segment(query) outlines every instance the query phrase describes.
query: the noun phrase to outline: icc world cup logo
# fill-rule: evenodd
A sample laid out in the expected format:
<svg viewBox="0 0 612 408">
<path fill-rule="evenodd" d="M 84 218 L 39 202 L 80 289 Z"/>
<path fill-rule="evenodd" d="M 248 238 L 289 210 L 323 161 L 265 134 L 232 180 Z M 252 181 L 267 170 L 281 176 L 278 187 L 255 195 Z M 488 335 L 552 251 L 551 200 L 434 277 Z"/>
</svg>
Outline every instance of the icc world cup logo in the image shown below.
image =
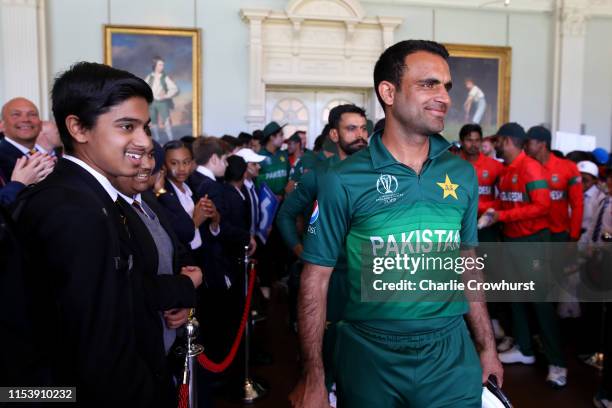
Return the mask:
<svg viewBox="0 0 612 408">
<path fill-rule="evenodd" d="M 377 190 L 380 194 L 390 194 L 395 193 L 398 188 L 398 182 L 396 177 L 391 175 L 383 174 L 378 178 L 376 186 Z"/>
</svg>

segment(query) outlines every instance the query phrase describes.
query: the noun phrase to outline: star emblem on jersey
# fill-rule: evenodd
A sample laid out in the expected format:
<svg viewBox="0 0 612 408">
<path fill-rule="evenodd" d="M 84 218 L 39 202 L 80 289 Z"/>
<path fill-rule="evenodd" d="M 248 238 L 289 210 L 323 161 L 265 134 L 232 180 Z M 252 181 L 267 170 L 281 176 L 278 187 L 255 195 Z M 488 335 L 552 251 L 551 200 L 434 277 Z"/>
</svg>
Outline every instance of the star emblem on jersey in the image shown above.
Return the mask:
<svg viewBox="0 0 612 408">
<path fill-rule="evenodd" d="M 454 184 L 449 177 L 446 173 L 446 178 L 444 182 L 437 182 L 436 184 L 443 189 L 443 199 L 447 198 L 449 196 L 453 197 L 454 199 L 458 200 L 458 197 L 456 191 L 459 186 L 458 184 Z"/>
</svg>

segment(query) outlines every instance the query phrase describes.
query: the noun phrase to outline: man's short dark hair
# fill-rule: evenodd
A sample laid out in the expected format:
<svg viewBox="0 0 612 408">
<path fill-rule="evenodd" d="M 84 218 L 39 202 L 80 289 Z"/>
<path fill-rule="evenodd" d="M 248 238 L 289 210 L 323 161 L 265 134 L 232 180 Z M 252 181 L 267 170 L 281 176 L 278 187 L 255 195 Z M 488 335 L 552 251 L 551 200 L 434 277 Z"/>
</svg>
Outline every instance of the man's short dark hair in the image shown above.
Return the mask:
<svg viewBox="0 0 612 408">
<path fill-rule="evenodd" d="M 263 131 L 261 130 L 255 130 L 253 133 L 253 139 L 260 141 L 263 139 Z"/>
<path fill-rule="evenodd" d="M 342 115 L 346 113 L 354 113 L 359 115 L 365 118 L 366 116 L 365 110 L 353 104 L 343 104 L 335 107 L 330 110 L 328 118 L 328 124 L 330 127 L 330 129 L 339 129 L 339 125 L 341 120 Z"/>
<path fill-rule="evenodd" d="M 380 56 L 374 68 L 374 88 L 380 104 L 384 109 L 385 105 L 380 95 L 378 89 L 378 85 L 383 81 L 387 81 L 395 85 L 396 89 L 399 89 L 404 69 L 406 68 L 405 61 L 406 56 L 421 51 L 428 52 L 439 56 L 446 60 L 449 58 L 449 54 L 445 47 L 437 42 L 425 40 L 406 40 L 397 43 L 386 49 Z"/>
<path fill-rule="evenodd" d="M 238 136 L 238 140 L 240 144 L 241 147 L 247 147 L 250 142 L 252 138 L 253 138 L 251 134 L 244 132 L 240 132 Z"/>
<path fill-rule="evenodd" d="M 213 155 L 217 155 L 218 157 L 222 157 L 226 152 L 224 145 L 226 144 L 219 138 L 212 136 L 208 137 L 198 137 L 193 145 L 193 153 L 194 159 L 198 165 L 205 165 L 209 162 Z"/>
<path fill-rule="evenodd" d="M 106 113 L 113 107 L 132 97 L 140 97 L 144 99 L 150 104 L 153 99 L 151 88 L 145 81 L 126 71 L 121 70 L 102 64 L 87 62 L 79 62 L 56 78 L 51 92 L 52 96 L 52 109 L 57 127 L 66 153 L 74 153 L 73 140 L 66 126 L 66 118 L 70 115 L 78 116 L 81 126 L 85 129 L 92 129 L 96 124 L 97 118 L 101 115 Z"/>
<path fill-rule="evenodd" d="M 481 126 L 477 124 L 466 124 L 460 129 L 459 136 L 461 141 L 463 141 L 466 136 L 473 132 L 477 132 L 479 135 L 481 140 L 483 136 L 483 135 Z"/>
<path fill-rule="evenodd" d="M 221 137 L 221 141 L 222 140 L 231 146 L 233 151 L 233 148 L 240 147 L 240 143 L 238 138 L 234 136 L 226 134 Z"/>
</svg>

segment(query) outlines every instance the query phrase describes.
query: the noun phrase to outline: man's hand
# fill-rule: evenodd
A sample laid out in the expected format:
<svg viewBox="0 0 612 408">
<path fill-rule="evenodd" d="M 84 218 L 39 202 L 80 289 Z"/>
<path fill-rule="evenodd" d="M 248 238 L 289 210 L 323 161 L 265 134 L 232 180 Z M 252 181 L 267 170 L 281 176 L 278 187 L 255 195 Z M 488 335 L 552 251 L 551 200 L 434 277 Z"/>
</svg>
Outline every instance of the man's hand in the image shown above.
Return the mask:
<svg viewBox="0 0 612 408">
<path fill-rule="evenodd" d="M 13 172 L 11 176 L 11 181 L 19 182 L 27 186 L 41 181 L 52 172 L 55 162 L 52 157 L 40 153 L 36 153 L 29 157 L 23 156 L 17 159 Z"/>
<path fill-rule="evenodd" d="M 200 268 L 195 266 L 185 266 L 181 268 L 181 274 L 186 276 L 190 278 L 195 288 L 197 288 L 201 285 L 203 278 L 203 274 Z"/>
<path fill-rule="evenodd" d="M 293 180 L 289 180 L 286 185 L 284 190 L 286 195 L 289 194 L 294 191 L 295 188 L 297 183 Z"/>
<path fill-rule="evenodd" d="M 157 174 L 153 190 L 154 192 L 163 191 L 165 186 L 165 180 L 166 172 L 165 167 L 162 167 Z"/>
<path fill-rule="evenodd" d="M 201 225 L 208 217 L 207 217 L 203 199 L 200 199 L 196 205 L 195 205 L 192 219 L 196 228 L 199 228 Z"/>
<path fill-rule="evenodd" d="M 503 384 L 503 367 L 498 357 L 497 352 L 494 348 L 490 350 L 484 350 L 480 352 L 480 359 L 482 370 L 482 383 L 486 384 L 488 379 L 490 375 L 496 376 L 498 388 L 501 388 Z"/>
<path fill-rule="evenodd" d="M 290 394 L 289 397 L 292 407 L 297 408 L 330 408 L 327 390 L 324 383 L 324 375 L 321 371 L 320 373 L 310 375 L 306 374 L 302 377 Z"/>
<path fill-rule="evenodd" d="M 247 253 L 249 257 L 252 256 L 255 252 L 256 251 L 257 245 L 256 241 L 252 235 L 250 238 L 249 245 L 249 249 Z"/>
<path fill-rule="evenodd" d="M 303 246 L 301 243 L 297 243 L 292 249 L 296 257 L 300 258 L 303 251 Z"/>
<path fill-rule="evenodd" d="M 163 312 L 164 319 L 167 327 L 170 329 L 176 329 L 180 327 L 186 323 L 188 317 L 189 309 L 185 308 L 177 309 L 171 309 Z"/>
<path fill-rule="evenodd" d="M 202 206 L 204 213 L 208 219 L 209 217 L 212 224 L 217 226 L 220 222 L 221 217 L 213 201 L 206 195 L 203 197 L 198 204 Z"/>
</svg>

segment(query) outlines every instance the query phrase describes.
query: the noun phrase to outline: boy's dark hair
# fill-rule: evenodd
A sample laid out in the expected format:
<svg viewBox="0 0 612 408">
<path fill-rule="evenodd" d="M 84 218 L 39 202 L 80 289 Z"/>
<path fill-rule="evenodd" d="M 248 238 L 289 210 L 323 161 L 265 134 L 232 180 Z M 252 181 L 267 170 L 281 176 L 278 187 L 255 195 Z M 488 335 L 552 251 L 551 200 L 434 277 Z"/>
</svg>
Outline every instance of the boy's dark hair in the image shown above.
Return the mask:
<svg viewBox="0 0 612 408">
<path fill-rule="evenodd" d="M 466 124 L 460 129 L 459 136 L 461 141 L 463 141 L 466 136 L 473 132 L 477 132 L 482 140 L 483 136 L 483 135 L 481 126 L 477 124 Z"/>
<path fill-rule="evenodd" d="M 399 89 L 404 69 L 406 68 L 405 61 L 406 56 L 421 51 L 423 51 L 438 55 L 446 60 L 449 58 L 449 54 L 445 47 L 437 42 L 425 40 L 406 40 L 397 43 L 386 49 L 381 55 L 376 63 L 374 70 L 374 87 L 379 102 L 384 109 L 385 105 L 378 91 L 378 85 L 383 81 L 387 81 L 395 85 L 396 89 Z"/>
<path fill-rule="evenodd" d="M 331 129 L 338 129 L 341 118 L 343 114 L 348 113 L 354 113 L 366 118 L 365 110 L 353 104 L 343 104 L 335 107 L 330 110 L 328 118 L 328 124 Z"/>
<path fill-rule="evenodd" d="M 57 127 L 66 153 L 74 153 L 73 139 L 66 126 L 66 118 L 70 115 L 78 116 L 81 126 L 85 129 L 92 129 L 95 125 L 99 116 L 106 113 L 113 107 L 120 104 L 129 98 L 140 97 L 146 100 L 150 104 L 153 99 L 151 88 L 145 81 L 126 71 L 121 70 L 102 64 L 87 62 L 80 62 L 75 64 L 56 78 L 51 92 L 52 96 L 52 109 Z"/>
<path fill-rule="evenodd" d="M 198 137 L 193 145 L 193 154 L 195 162 L 199 165 L 206 165 L 210 160 L 213 155 L 217 155 L 218 157 L 222 157 L 226 152 L 223 141 L 216 137 L 211 136 L 209 137 Z"/>
</svg>

